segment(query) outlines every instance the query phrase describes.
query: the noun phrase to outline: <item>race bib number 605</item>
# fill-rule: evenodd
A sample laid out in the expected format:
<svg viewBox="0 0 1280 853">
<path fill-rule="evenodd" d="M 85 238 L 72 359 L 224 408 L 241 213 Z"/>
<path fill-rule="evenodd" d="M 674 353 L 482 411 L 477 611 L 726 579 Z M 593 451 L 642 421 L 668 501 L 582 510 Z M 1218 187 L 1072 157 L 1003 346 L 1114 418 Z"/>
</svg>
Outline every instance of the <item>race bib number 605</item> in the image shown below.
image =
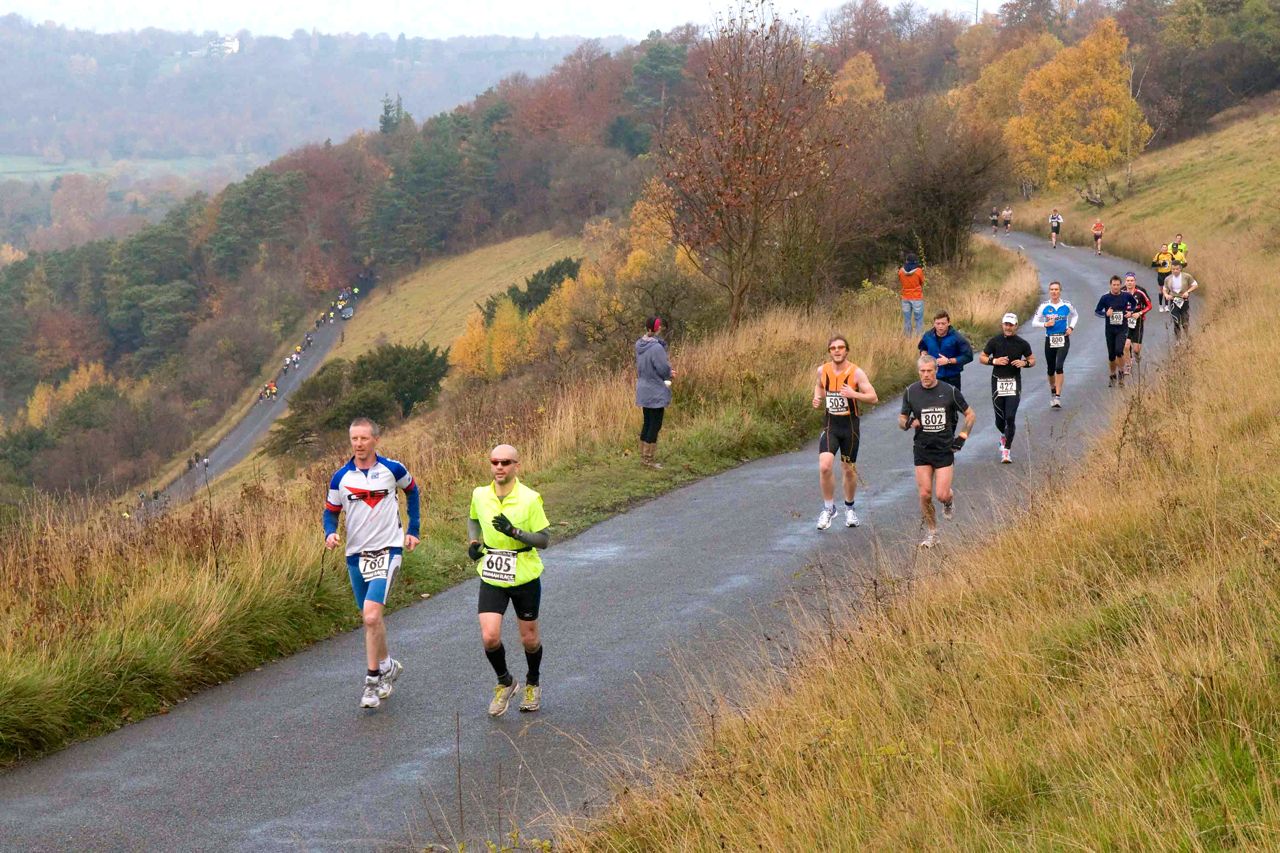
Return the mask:
<svg viewBox="0 0 1280 853">
<path fill-rule="evenodd" d="M 364 552 L 359 555 L 359 571 L 363 579 L 367 582 L 379 579 L 387 579 L 391 556 L 389 549 L 383 549 L 378 551 Z"/>
<path fill-rule="evenodd" d="M 515 583 L 517 555 L 515 551 L 494 549 L 487 552 L 482 559 L 481 572 L 481 577 L 487 580 L 503 583 Z"/>
<path fill-rule="evenodd" d="M 935 407 L 930 408 L 926 408 L 921 411 L 920 421 L 923 432 L 942 432 L 946 427 L 947 420 L 945 408 Z"/>
</svg>

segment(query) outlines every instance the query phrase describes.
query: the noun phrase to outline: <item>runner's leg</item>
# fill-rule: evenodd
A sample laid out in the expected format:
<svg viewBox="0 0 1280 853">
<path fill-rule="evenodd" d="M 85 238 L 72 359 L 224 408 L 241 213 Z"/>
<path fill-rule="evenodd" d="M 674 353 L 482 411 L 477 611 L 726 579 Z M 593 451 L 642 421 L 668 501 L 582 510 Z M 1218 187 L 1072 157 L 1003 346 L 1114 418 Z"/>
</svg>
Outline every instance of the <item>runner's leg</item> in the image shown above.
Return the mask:
<svg viewBox="0 0 1280 853">
<path fill-rule="evenodd" d="M 843 489 L 845 502 L 850 505 L 854 503 L 856 495 L 857 483 L 857 477 L 856 464 L 842 461 Z"/>
<path fill-rule="evenodd" d="M 933 469 L 934 477 L 934 486 L 935 492 L 939 500 L 944 503 L 950 503 L 953 499 L 952 483 L 953 481 L 954 465 L 950 465 L 944 468 Z"/>
<path fill-rule="evenodd" d="M 835 454 L 830 452 L 822 452 L 819 457 L 820 485 L 824 506 L 830 507 L 834 506 L 835 494 L 834 467 Z"/>
<path fill-rule="evenodd" d="M 922 521 L 929 531 L 936 530 L 936 518 L 933 503 L 933 480 L 934 470 L 931 466 L 920 465 L 915 467 L 915 475 L 918 491 Z"/>
<path fill-rule="evenodd" d="M 384 605 L 374 601 L 366 600 L 362 609 L 362 615 L 365 633 L 366 658 L 369 670 L 377 671 L 381 661 L 389 656 L 387 644 L 385 622 L 383 618 Z"/>
</svg>

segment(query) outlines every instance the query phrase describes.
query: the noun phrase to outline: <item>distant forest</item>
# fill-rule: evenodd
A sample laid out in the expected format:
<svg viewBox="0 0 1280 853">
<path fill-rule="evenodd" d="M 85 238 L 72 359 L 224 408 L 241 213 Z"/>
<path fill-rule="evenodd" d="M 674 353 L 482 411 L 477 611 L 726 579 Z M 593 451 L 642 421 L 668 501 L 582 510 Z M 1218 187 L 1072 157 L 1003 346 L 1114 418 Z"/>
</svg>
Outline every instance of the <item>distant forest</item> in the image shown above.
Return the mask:
<svg viewBox="0 0 1280 853">
<path fill-rule="evenodd" d="M 337 141 L 370 124 L 372 107 L 385 95 L 402 95 L 405 109 L 415 115 L 428 116 L 462 103 L 517 72 L 535 77 L 546 73 L 584 40 L 573 36 L 541 38 L 471 37 L 442 40 L 359 34 L 332 35 L 298 30 L 290 39 L 249 34 L 177 33 L 155 29 L 102 34 L 31 22 L 17 15 L 0 16 L 0 79 L 5 80 L 6 96 L 0 104 L 0 154 L 41 156 L 53 164 L 72 157 L 98 161 L 254 154 L 268 160 L 303 144 L 331 138 Z M 603 45 L 610 49 L 622 46 L 620 41 Z"/>
</svg>

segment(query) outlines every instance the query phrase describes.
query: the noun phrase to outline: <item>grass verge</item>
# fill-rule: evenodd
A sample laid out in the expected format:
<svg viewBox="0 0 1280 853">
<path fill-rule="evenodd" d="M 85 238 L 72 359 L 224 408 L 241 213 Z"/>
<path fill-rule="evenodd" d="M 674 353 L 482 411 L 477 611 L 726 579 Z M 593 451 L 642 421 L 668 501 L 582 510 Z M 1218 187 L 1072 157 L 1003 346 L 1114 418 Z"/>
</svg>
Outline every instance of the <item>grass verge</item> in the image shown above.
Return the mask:
<svg viewBox="0 0 1280 853">
<path fill-rule="evenodd" d="M 753 687 L 745 708 L 724 699 L 703 709 L 718 721 L 713 735 L 692 735 L 684 768 L 635 767 L 648 784 L 620 795 L 612 811 L 566 840 L 571 850 L 848 849 L 1275 849 L 1280 843 L 1280 568 L 1279 386 L 1251 368 L 1269 357 L 1272 319 L 1267 308 L 1280 282 L 1273 255 L 1246 234 L 1203 231 L 1187 223 L 1224 221 L 1233 197 L 1214 191 L 1216 162 L 1199 159 L 1205 140 L 1180 147 L 1206 191 L 1181 204 L 1164 204 L 1145 222 L 1111 209 L 1105 221 L 1135 258 L 1180 229 L 1193 245 L 1193 270 L 1207 285 L 1192 317 L 1193 337 L 1171 353 L 1157 382 L 1131 392 L 1127 407 L 1075 477 L 1053 484 L 1001 532 L 948 560 L 929 577 L 878 577 L 874 595 L 851 595 L 839 624 L 799 625 L 803 638 L 783 666 L 765 650 L 747 667 Z M 1257 135 L 1237 125 L 1209 143 L 1232 151 Z M 1280 181 L 1272 170 L 1255 175 L 1273 198 Z M 1181 163 L 1178 151 L 1166 151 L 1159 172 Z M 1126 210 L 1142 209 L 1141 193 L 1125 201 Z"/>
<path fill-rule="evenodd" d="M 340 630 L 354 628 L 358 622 L 339 555 L 322 553 L 318 513 L 333 461 L 308 467 L 293 482 L 267 476 L 245 478 L 238 490 L 148 522 L 126 524 L 90 505 L 34 504 L 0 551 L 0 762 L 11 763 L 166 708 L 189 693 Z M 630 370 L 561 380 L 532 394 L 510 382 L 484 391 L 457 387 L 435 410 L 384 435 L 381 450 L 404 461 L 426 489 L 422 546 L 408 557 L 390 604 L 395 608 L 451 585 L 472 573 L 465 557 L 465 514 L 471 487 L 488 479 L 487 451 L 501 440 L 521 446 L 530 484 L 542 490 L 553 522 L 558 536 L 569 535 L 634 502 L 752 458 L 792 448 L 816 431 L 817 415 L 809 405 L 812 375 L 830 331 L 840 329 L 885 398 L 911 378 L 915 342 L 902 337 L 897 293 L 875 287 L 835 299 L 821 314 L 779 309 L 764 312 L 738 330 L 681 347 L 672 356 L 682 372 L 661 445 L 666 471 L 642 469 L 632 454 L 639 422 Z M 1032 268 L 1002 250 L 980 243 L 971 266 L 960 272 L 932 270 L 928 293 L 930 307 L 947 304 L 957 324 L 978 334 L 992 331 L 1004 310 L 1026 310 L 1040 293 Z"/>
</svg>

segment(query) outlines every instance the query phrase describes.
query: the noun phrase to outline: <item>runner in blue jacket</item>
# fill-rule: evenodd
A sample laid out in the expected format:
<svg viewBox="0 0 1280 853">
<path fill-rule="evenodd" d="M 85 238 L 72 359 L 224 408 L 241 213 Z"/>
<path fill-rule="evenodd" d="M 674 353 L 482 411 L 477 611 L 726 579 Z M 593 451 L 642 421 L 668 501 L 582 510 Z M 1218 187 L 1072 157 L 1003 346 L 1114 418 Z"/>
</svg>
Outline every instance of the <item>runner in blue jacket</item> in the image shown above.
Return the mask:
<svg viewBox="0 0 1280 853">
<path fill-rule="evenodd" d="M 961 373 L 964 366 L 972 361 L 974 357 L 971 345 L 963 335 L 951 326 L 949 314 L 945 311 L 940 311 L 934 317 L 932 330 L 925 332 L 917 346 L 920 351 L 933 357 L 937 362 L 937 379 L 953 386 L 957 389 L 961 389 Z"/>
</svg>

